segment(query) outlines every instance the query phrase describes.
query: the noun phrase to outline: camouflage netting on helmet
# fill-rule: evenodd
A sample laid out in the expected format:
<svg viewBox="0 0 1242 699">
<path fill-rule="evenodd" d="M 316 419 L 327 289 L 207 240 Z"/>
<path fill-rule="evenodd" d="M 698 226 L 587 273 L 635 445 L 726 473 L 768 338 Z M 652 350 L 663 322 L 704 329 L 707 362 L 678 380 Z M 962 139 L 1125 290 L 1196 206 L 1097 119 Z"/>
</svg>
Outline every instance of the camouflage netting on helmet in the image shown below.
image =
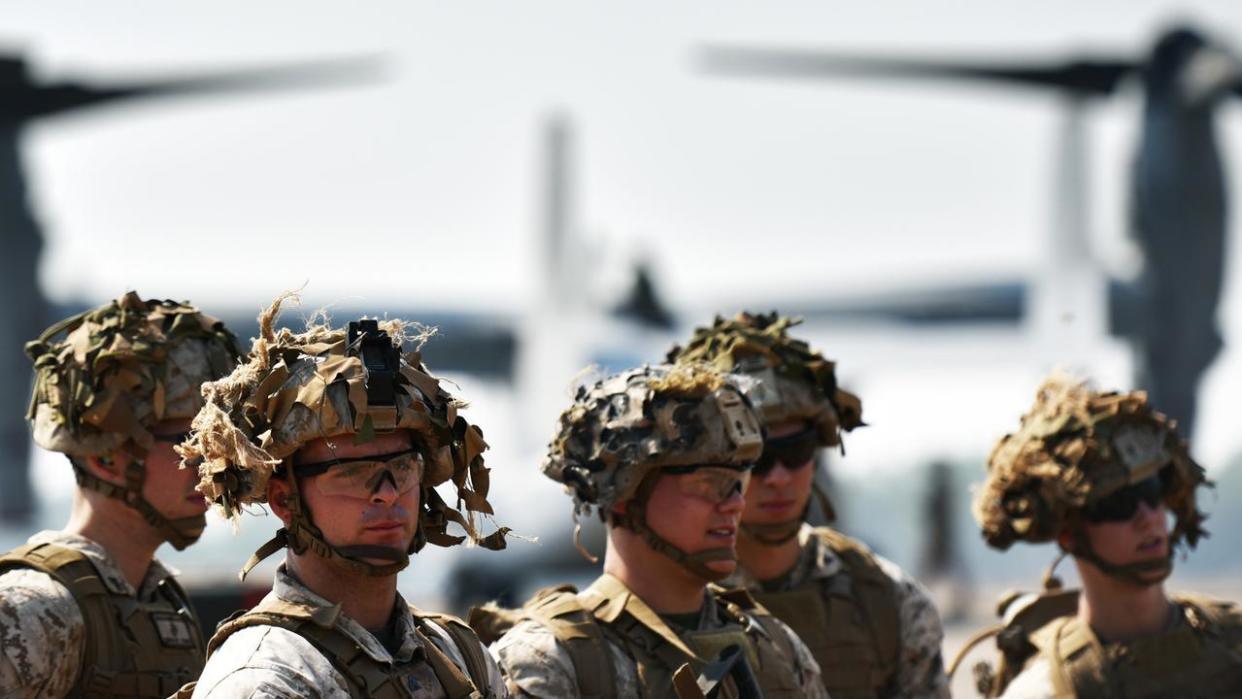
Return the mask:
<svg viewBox="0 0 1242 699">
<path fill-rule="evenodd" d="M 739 465 L 752 463 L 762 452 L 762 440 L 755 413 L 733 379 L 701 363 L 697 365 L 644 367 L 623 372 L 578 389 L 572 406 L 563 412 L 542 468 L 545 475 L 567 487 L 580 507 L 594 505 L 604 514 L 615 504 L 632 498 L 647 473 L 663 467 L 693 465 Z"/>
<path fill-rule="evenodd" d="M 1042 383 L 1031 411 L 1022 417 L 1020 430 L 1001 439 L 989 457 L 987 478 L 977 494 L 973 511 L 988 545 L 1004 550 L 1017 540 L 1035 543 L 1054 541 L 1074 512 L 1128 485 L 1159 474 L 1167 481 L 1166 505 L 1177 519 L 1170 538 L 1173 545 L 1184 538 L 1192 548 L 1205 533 L 1201 526 L 1205 516 L 1196 507 L 1195 489 L 1205 482 L 1204 470 L 1190 458 L 1186 441 L 1177 435 L 1175 422 L 1150 407 L 1145 392 L 1096 392 L 1082 382 L 1056 375 Z"/>
<path fill-rule="evenodd" d="M 164 419 L 192 418 L 203 404 L 200 385 L 230 373 L 239 358 L 235 339 L 219 320 L 202 314 L 193 306 L 168 300 L 144 300 L 131 291 L 111 303 L 70 318 L 49 328 L 41 337 L 26 344 L 26 351 L 34 361 L 35 383 L 28 418 L 33 424 L 33 439 L 44 448 L 74 456 L 103 455 L 130 441 L 145 451 L 153 445 L 152 427 Z"/>
<path fill-rule="evenodd" d="M 427 541 L 447 547 L 465 539 L 445 533 L 448 521 L 459 524 L 474 543 L 495 548 L 503 546 L 504 528 L 480 540 L 474 516 L 494 514 L 487 500 L 489 473 L 481 453 L 488 447 L 479 428 L 457 413 L 462 406 L 426 369 L 417 350 L 401 353 L 392 405 L 369 405 L 367 387 L 369 372 L 355 348 L 347 347 L 347 331 L 313 323 L 302 333 L 273 329 L 281 304 L 293 294 L 285 294 L 260 315 L 260 331 L 245 362 L 232 375 L 203 387 L 207 403 L 193 422 L 194 434 L 179 450 L 187 463 L 201 458 L 199 490 L 228 517 L 237 517 L 244 505 L 265 502 L 268 480 L 279 466 L 303 445 L 318 439 L 347 436 L 364 443 L 380 431 L 409 430 L 425 460 L 422 487 L 420 531 Z M 422 326 L 395 319 L 378 321 L 379 330 L 386 333 L 398 349 L 405 345 L 411 330 L 423 331 Z M 451 480 L 457 492 L 457 507 L 449 507 L 433 488 Z M 460 512 L 463 503 L 469 519 Z"/>
<path fill-rule="evenodd" d="M 811 349 L 807 343 L 789 336 L 788 329 L 799 324 L 802 320 L 771 314 L 751 314 L 743 311 L 730 321 L 718 316 L 711 327 L 698 327 L 687 346 L 676 346 L 668 353 L 667 360 L 674 363 L 707 362 L 722 371 L 749 375 L 759 380 L 746 392 L 767 425 L 796 421 L 806 421 L 815 426 L 821 446 L 841 445 L 841 433 L 863 425 L 860 398 L 837 387 L 834 363 Z"/>
</svg>

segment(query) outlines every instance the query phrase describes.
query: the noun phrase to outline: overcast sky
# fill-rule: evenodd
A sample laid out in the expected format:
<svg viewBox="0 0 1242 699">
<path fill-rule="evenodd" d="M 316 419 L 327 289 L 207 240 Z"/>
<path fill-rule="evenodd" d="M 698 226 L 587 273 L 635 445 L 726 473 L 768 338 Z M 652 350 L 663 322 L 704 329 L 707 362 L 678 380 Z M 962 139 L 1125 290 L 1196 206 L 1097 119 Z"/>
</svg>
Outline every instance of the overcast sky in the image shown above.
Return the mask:
<svg viewBox="0 0 1242 699">
<path fill-rule="evenodd" d="M 318 2 L 39 2 L 5 3 L 0 41 L 26 53 L 42 79 L 153 76 L 379 53 L 389 58 L 385 83 L 360 87 L 154 103 L 46 123 L 30 130 L 26 151 L 34 202 L 48 232 L 42 279 L 52 297 L 100 302 L 131 287 L 148 296 L 190 298 L 205 308 L 257 308 L 278 292 L 308 282 L 307 305 L 347 300 L 351 306 L 526 311 L 537 297 L 541 124 L 552 113 L 567 115 L 576 130 L 575 221 L 619 269 L 636 253 L 650 256 L 672 304 L 692 315 L 939 281 L 989 279 L 1031 273 L 1046 253 L 1060 106 L 1053 96 L 965 87 L 745 81 L 705 77 L 694 69 L 694 46 L 710 41 L 859 51 L 1056 58 L 1080 48 L 1143 54 L 1164 21 L 1186 17 L 1226 40 L 1242 37 L 1242 4 L 1234 2 L 734 2 Z M 936 454 L 978 459 L 1028 404 L 1043 367 L 1022 353 L 1022 338 L 989 334 L 824 333 L 814 335 L 864 397 L 872 428 L 852 436 L 846 470 L 904 467 Z M 1134 269 L 1125 239 L 1125 196 L 1139 96 L 1133 88 L 1090 110 L 1091 242 L 1103 266 L 1120 274 Z M 528 483 L 551 496 L 555 486 L 530 476 L 546 433 L 519 427 L 528 399 L 463 377 L 462 386 L 494 446 L 499 483 Z M 1228 348 L 1205 382 L 1197 451 L 1211 469 L 1238 453 L 1235 396 L 1242 395 L 1242 364 Z M 1119 344 L 1101 338 L 1087 362 L 1106 385 L 1125 385 L 1130 361 Z M 1242 157 L 1242 113 L 1231 105 L 1221 111 L 1222 146 L 1234 164 Z M 1238 284 L 1229 283 L 1221 314 L 1227 343 L 1239 334 Z"/>
</svg>

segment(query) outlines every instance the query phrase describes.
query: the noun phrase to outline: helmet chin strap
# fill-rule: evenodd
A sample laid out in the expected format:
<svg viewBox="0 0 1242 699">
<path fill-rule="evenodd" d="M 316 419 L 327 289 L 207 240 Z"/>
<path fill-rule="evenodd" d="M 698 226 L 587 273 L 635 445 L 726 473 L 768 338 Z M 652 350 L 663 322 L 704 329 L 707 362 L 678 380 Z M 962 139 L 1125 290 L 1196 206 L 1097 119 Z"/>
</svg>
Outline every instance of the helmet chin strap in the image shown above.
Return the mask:
<svg viewBox="0 0 1242 699">
<path fill-rule="evenodd" d="M 359 545 L 333 546 L 325 540 L 320 529 L 312 522 L 295 477 L 290 477 L 289 482 L 293 491 L 288 503 L 290 514 L 289 527 L 278 530 L 275 536 L 255 551 L 239 573 L 239 579 L 243 581 L 250 571 L 263 560 L 285 547 L 300 555 L 308 551 L 352 572 L 372 577 L 385 577 L 397 574 L 409 565 L 411 553 L 419 548 L 420 537 L 416 537 L 406 551 L 391 547 L 376 545 Z M 384 564 L 376 564 L 364 559 L 378 559 L 392 562 Z"/>
<path fill-rule="evenodd" d="M 1115 564 L 1104 559 L 1093 549 L 1084 536 L 1077 536 L 1074 549 L 1069 554 L 1089 562 L 1109 576 L 1141 587 L 1146 587 L 1159 584 L 1172 574 L 1174 550 L 1170 542 L 1168 555 L 1160 559 L 1153 559 L 1123 564 Z"/>
<path fill-rule="evenodd" d="M 188 547 L 200 538 L 206 526 L 206 513 L 180 518 L 168 518 L 143 497 L 143 486 L 146 474 L 145 461 L 142 455 L 130 451 L 124 475 L 125 483 L 122 487 L 92 474 L 75 459 L 71 459 L 77 483 L 81 487 L 94 490 L 106 496 L 120 500 L 140 513 L 148 524 L 160 532 L 166 541 L 179 551 Z M 97 457 L 107 462 L 110 457 Z"/>
<path fill-rule="evenodd" d="M 622 517 L 614 516 L 614 522 L 639 534 L 652 549 L 673 560 L 691 573 L 707 582 L 717 582 L 727 577 L 731 573 L 718 571 L 711 568 L 706 564 L 716 561 L 737 561 L 735 549 L 727 547 L 717 547 L 691 554 L 680 549 L 649 527 L 646 521 L 646 503 L 659 475 L 653 473 L 641 484 L 634 498 L 630 502 L 627 515 Z"/>
</svg>

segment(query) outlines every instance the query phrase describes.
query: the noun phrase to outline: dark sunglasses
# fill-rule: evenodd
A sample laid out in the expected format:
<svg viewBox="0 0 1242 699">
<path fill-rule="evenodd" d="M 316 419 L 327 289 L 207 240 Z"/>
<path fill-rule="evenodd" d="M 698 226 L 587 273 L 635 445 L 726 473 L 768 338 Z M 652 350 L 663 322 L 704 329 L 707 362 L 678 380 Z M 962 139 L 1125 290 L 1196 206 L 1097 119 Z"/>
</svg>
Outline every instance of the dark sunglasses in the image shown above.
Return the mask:
<svg viewBox="0 0 1242 699">
<path fill-rule="evenodd" d="M 1154 475 L 1144 480 L 1130 485 L 1084 507 L 1083 514 L 1086 520 L 1092 523 L 1123 522 L 1128 521 L 1135 515 L 1140 503 L 1145 503 L 1151 508 L 1156 508 L 1163 500 L 1168 492 L 1168 482 L 1160 475 Z"/>
<path fill-rule="evenodd" d="M 790 435 L 774 438 L 768 438 L 765 442 L 763 452 L 753 468 L 753 475 L 761 478 L 770 473 L 777 463 L 783 464 L 787 470 L 794 471 L 802 469 L 812 462 L 817 448 L 819 447 L 817 434 L 814 428 L 809 427 L 801 431 Z"/>
</svg>

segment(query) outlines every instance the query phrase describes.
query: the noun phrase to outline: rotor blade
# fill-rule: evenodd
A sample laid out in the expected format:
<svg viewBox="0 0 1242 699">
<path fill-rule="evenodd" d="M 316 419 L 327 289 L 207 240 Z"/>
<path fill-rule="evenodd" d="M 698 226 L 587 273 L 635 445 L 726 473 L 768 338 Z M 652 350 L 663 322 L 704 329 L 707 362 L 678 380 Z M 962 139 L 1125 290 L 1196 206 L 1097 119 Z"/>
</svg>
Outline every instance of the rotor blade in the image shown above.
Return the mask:
<svg viewBox="0 0 1242 699">
<path fill-rule="evenodd" d="M 111 84 L 62 83 L 43 86 L 31 83 L 0 86 L 0 118 L 19 121 L 64 113 L 105 103 L 134 98 L 166 97 L 341 85 L 355 85 L 376 80 L 382 72 L 383 61 L 376 57 L 315 62 L 170 79 Z"/>
<path fill-rule="evenodd" d="M 964 324 L 1014 324 L 1022 321 L 1030 291 L 1028 283 L 1020 278 L 985 282 L 911 288 L 836 299 L 826 302 L 809 303 L 787 302 L 778 305 L 784 312 L 814 320 L 827 320 L 845 322 L 892 322 L 925 326 Z"/>
<path fill-rule="evenodd" d="M 1141 68 L 1136 62 L 1099 58 L 1087 58 L 1062 62 L 1032 63 L 977 61 L 950 61 L 935 59 L 870 57 L 830 53 L 721 46 L 706 46 L 701 51 L 701 65 L 710 73 L 811 78 L 830 78 L 835 77 L 935 79 L 995 82 L 1028 87 L 1061 89 L 1088 95 L 1106 95 L 1113 92 L 1124 76 Z"/>
</svg>

